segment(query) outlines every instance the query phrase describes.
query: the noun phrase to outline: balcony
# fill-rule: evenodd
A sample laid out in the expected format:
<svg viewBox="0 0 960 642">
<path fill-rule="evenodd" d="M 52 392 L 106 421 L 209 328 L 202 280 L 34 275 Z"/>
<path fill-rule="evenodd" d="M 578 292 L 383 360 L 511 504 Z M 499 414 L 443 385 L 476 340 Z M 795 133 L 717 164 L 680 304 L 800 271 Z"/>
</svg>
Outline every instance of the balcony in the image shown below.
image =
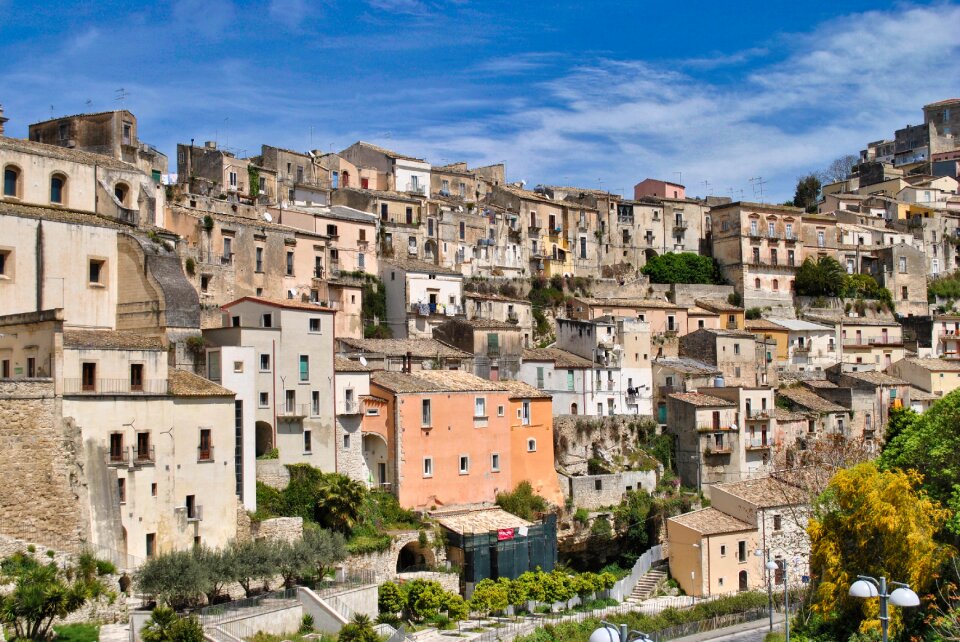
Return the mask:
<svg viewBox="0 0 960 642">
<path fill-rule="evenodd" d="M 719 426 L 712 424 L 699 424 L 697 427 L 697 431 L 701 433 L 729 432 L 734 432 L 733 428 L 729 425 L 719 425 Z"/>
<path fill-rule="evenodd" d="M 684 231 L 688 228 L 688 223 L 684 220 L 681 219 L 674 222 L 673 227 L 674 231 Z"/>
<path fill-rule="evenodd" d="M 202 521 L 203 517 L 202 518 L 203 513 L 202 506 L 199 505 L 185 507 L 186 517 L 186 522 L 198 522 Z"/>
<path fill-rule="evenodd" d="M 151 465 L 155 464 L 155 447 L 151 445 L 145 447 L 142 449 L 134 447 L 132 450 L 133 458 L 133 464 L 138 465 Z"/>
<path fill-rule="evenodd" d="M 206 265 L 221 265 L 226 266 L 233 265 L 233 253 L 223 254 L 203 253 L 199 258 L 199 263 Z"/>
<path fill-rule="evenodd" d="M 519 314 L 515 311 L 507 311 L 507 322 L 510 323 L 515 324 L 519 323 Z"/>
<path fill-rule="evenodd" d="M 407 182 L 404 192 L 422 195 L 426 195 L 426 188 L 418 182 Z"/>
<path fill-rule="evenodd" d="M 350 400 L 344 399 L 340 405 L 339 415 L 354 415 L 361 414 L 360 404 L 355 400 Z"/>
<path fill-rule="evenodd" d="M 703 454 L 708 457 L 715 456 L 730 455 L 732 451 L 731 447 L 728 445 L 724 446 L 710 445 L 704 448 Z"/>
<path fill-rule="evenodd" d="M 793 346 L 793 352 L 796 354 L 808 354 L 811 350 L 811 344 L 806 344 L 804 345 L 799 345 Z"/>
<path fill-rule="evenodd" d="M 759 230 L 749 230 L 746 235 L 752 240 L 758 241 L 765 237 Z"/>
<path fill-rule="evenodd" d="M 843 346 L 849 348 L 862 348 L 867 349 L 873 346 L 896 346 L 903 345 L 903 338 L 889 337 L 871 337 L 865 338 L 861 337 L 847 338 L 842 339 Z"/>
<path fill-rule="evenodd" d="M 65 378 L 63 382 L 63 394 L 68 395 L 103 395 L 126 394 L 144 395 L 149 394 L 162 395 L 167 393 L 167 380 L 163 379 L 144 380 L 138 383 L 132 383 L 130 379 L 100 379 L 86 380 L 79 378 Z"/>
<path fill-rule="evenodd" d="M 199 446 L 197 450 L 198 451 L 197 458 L 197 462 L 210 462 L 214 461 L 214 447 L 211 445 L 207 446 Z"/>
<path fill-rule="evenodd" d="M 760 439 L 762 440 L 753 440 L 745 442 L 745 449 L 748 451 L 761 451 L 768 450 L 775 445 L 774 440 L 767 441 Z"/>
<path fill-rule="evenodd" d="M 287 403 L 277 409 L 277 416 L 283 421 L 294 421 L 301 420 L 308 416 L 309 412 L 310 404 L 297 404 Z"/>
<path fill-rule="evenodd" d="M 107 453 L 107 465 L 126 465 L 130 460 L 130 448 L 126 447 L 122 447 L 118 450 L 112 450 Z"/>
<path fill-rule="evenodd" d="M 792 233 L 786 233 L 783 238 L 785 242 L 790 243 L 796 243 L 798 240 L 797 236 Z"/>
<path fill-rule="evenodd" d="M 556 226 L 548 230 L 548 233 L 551 238 L 555 238 L 561 235 L 563 231 L 562 227 Z"/>
<path fill-rule="evenodd" d="M 738 329 L 738 325 L 736 321 L 728 321 L 725 325 L 726 329 L 731 330 L 733 330 Z"/>
<path fill-rule="evenodd" d="M 769 233 L 765 236 L 770 241 L 776 241 L 774 242 L 781 240 L 781 238 L 780 234 L 776 232 L 772 233 L 767 232 Z"/>
</svg>

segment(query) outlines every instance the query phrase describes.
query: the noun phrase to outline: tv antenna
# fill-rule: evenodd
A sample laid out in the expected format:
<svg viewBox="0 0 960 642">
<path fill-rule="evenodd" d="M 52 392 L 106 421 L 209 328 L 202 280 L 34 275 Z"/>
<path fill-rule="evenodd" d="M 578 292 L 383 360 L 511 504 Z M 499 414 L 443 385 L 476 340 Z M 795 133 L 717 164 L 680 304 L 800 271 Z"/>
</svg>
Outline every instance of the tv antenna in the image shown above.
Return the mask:
<svg viewBox="0 0 960 642">
<path fill-rule="evenodd" d="M 710 184 L 709 180 L 705 180 L 701 182 L 704 185 L 706 194 L 709 195 L 710 189 Z"/>
<path fill-rule="evenodd" d="M 115 101 L 120 103 L 122 106 L 125 102 L 125 101 L 129 96 L 129 92 L 126 91 L 125 88 L 121 87 L 115 91 Z"/>
<path fill-rule="evenodd" d="M 763 193 L 763 187 L 767 182 L 760 176 L 748 179 L 753 184 L 754 198 L 759 194 L 760 201 L 762 204 L 764 198 Z"/>
</svg>

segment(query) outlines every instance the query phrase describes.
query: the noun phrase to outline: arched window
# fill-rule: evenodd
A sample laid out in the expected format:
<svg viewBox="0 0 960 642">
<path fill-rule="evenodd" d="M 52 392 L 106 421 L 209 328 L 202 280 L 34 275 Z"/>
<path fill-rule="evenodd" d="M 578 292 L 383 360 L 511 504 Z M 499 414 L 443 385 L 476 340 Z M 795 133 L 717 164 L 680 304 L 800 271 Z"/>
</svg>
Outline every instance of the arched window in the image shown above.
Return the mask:
<svg viewBox="0 0 960 642">
<path fill-rule="evenodd" d="M 65 204 L 65 190 L 67 179 L 63 174 L 55 174 L 51 177 L 50 184 L 50 199 L 51 203 L 60 204 Z"/>
<path fill-rule="evenodd" d="M 779 283 L 778 279 L 774 279 L 773 282 L 773 290 L 775 291 L 779 291 Z"/>
<path fill-rule="evenodd" d="M 754 282 L 755 289 L 757 289 L 759 290 L 761 286 L 761 283 L 759 278 L 756 278 Z"/>
<path fill-rule="evenodd" d="M 342 187 L 347 188 L 345 187 L 350 187 L 350 175 L 348 171 L 344 170 L 341 175 L 342 181 Z"/>
<path fill-rule="evenodd" d="M 11 165 L 7 165 L 4 169 L 3 196 L 18 197 L 20 190 L 20 179 L 21 173 L 18 167 Z"/>
<path fill-rule="evenodd" d="M 573 415 L 577 415 L 578 413 L 578 408 L 577 403 L 572 403 L 570 407 L 570 414 Z"/>
<path fill-rule="evenodd" d="M 127 197 L 129 193 L 129 187 L 124 183 L 117 183 L 114 189 L 114 193 L 117 199 L 122 205 L 127 205 Z"/>
</svg>

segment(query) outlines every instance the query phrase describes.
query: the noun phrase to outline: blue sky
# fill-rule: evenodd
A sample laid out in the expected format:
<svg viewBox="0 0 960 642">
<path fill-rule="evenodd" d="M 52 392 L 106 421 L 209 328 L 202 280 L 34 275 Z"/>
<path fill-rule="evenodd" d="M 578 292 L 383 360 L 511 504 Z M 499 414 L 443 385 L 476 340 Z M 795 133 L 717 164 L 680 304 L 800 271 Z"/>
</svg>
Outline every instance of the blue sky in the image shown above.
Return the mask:
<svg viewBox="0 0 960 642">
<path fill-rule="evenodd" d="M 28 123 L 66 114 L 118 108 L 117 89 L 128 94 L 122 105 L 138 115 L 141 138 L 160 147 L 173 161 L 176 142 L 214 140 L 241 153 L 257 154 L 261 142 L 296 149 L 338 150 L 361 138 L 441 164 L 465 159 L 472 165 L 506 161 L 509 179 L 536 183 L 573 184 L 631 194 L 631 185 L 648 176 L 685 182 L 691 195 L 710 193 L 754 199 L 752 177 L 763 176 L 765 201 L 791 199 L 796 178 L 922 117 L 921 105 L 960 94 L 960 4 L 867 2 L 713 2 L 581 1 L 535 2 L 396 0 L 274 0 L 270 1 L 178 0 L 169 3 L 83 2 L 38 3 L 0 0 L 0 100 L 10 118 L 6 134 L 25 137 Z"/>
</svg>

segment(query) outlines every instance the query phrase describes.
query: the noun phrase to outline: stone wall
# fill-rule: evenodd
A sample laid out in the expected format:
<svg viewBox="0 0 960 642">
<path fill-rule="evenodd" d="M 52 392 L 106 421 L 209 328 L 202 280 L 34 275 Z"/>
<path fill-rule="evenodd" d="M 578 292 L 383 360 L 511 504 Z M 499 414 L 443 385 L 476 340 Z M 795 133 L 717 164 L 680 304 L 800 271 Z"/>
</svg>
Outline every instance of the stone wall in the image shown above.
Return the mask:
<svg viewBox="0 0 960 642">
<path fill-rule="evenodd" d="M 616 457 L 625 453 L 635 446 L 636 426 L 640 425 L 644 417 L 632 416 L 590 417 L 576 415 L 559 415 L 554 417 L 554 445 L 556 462 L 571 474 L 587 474 L 587 460 L 599 451 L 606 457 Z"/>
<path fill-rule="evenodd" d="M 636 490 L 641 488 L 651 494 L 655 490 L 658 479 L 658 471 L 654 470 L 647 471 L 625 471 L 617 473 L 600 475 L 566 476 L 560 475 L 561 488 L 565 498 L 570 496 L 574 507 L 593 510 L 605 507 L 618 505 L 627 490 Z"/>
<path fill-rule="evenodd" d="M 290 475 L 288 469 L 277 459 L 271 460 L 256 460 L 256 477 L 258 481 L 279 490 L 286 488 L 290 480 Z"/>
<path fill-rule="evenodd" d="M 734 293 L 735 289 L 733 286 L 723 285 L 675 284 L 672 288 L 674 295 L 674 303 L 683 306 L 694 306 L 696 299 L 709 299 L 718 300 L 726 302 L 730 294 Z"/>
<path fill-rule="evenodd" d="M 279 517 L 256 522 L 252 522 L 250 531 L 253 539 L 265 539 L 275 541 L 282 541 L 293 542 L 303 538 L 303 517 Z"/>
<path fill-rule="evenodd" d="M 389 549 L 384 551 L 360 555 L 352 555 L 341 564 L 346 572 L 371 571 L 376 572 L 377 580 L 381 582 L 394 579 L 398 576 L 397 567 L 400 552 L 406 545 L 419 542 L 419 531 L 406 531 L 393 534 L 393 541 Z M 447 562 L 446 550 L 438 550 L 433 547 L 434 537 L 432 531 L 427 531 L 429 549 L 434 559 L 427 562 L 442 566 Z"/>
<path fill-rule="evenodd" d="M 46 543 L 51 546 L 70 549 L 89 539 L 84 471 L 78 463 L 78 453 L 83 450 L 79 429 L 62 419 L 61 400 L 54 396 L 54 383 L 50 380 L 18 380 L 0 380 L 0 468 L 4 480 L 0 487 L 0 533 Z"/>
</svg>

